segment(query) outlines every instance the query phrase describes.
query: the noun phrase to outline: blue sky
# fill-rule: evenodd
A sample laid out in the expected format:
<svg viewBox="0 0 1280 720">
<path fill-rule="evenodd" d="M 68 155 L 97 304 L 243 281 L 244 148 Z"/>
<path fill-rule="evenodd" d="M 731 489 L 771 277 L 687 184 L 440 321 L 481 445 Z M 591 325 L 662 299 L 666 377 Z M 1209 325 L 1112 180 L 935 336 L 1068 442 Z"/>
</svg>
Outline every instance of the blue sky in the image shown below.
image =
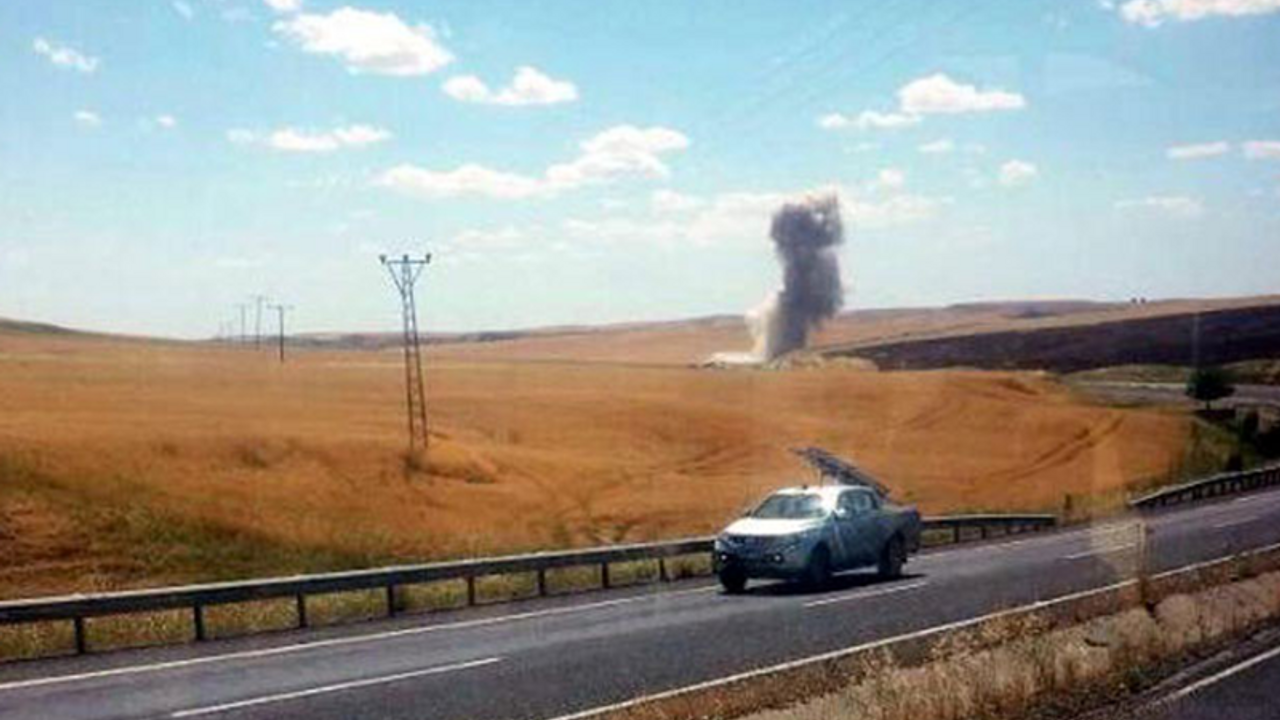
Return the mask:
<svg viewBox="0 0 1280 720">
<path fill-rule="evenodd" d="M 365 2 L 355 6 L 311 0 L 9 0 L 0 11 L 0 315 L 123 332 L 200 337 L 235 316 L 234 304 L 259 291 L 293 305 L 299 330 L 371 330 L 395 327 L 397 306 L 377 253 L 426 250 L 437 257 L 420 284 L 423 325 L 450 330 L 668 318 L 744 311 L 779 282 L 767 235 L 769 214 L 784 198 L 810 191 L 839 192 L 849 235 L 841 257 L 854 309 L 1027 297 L 1149 298 L 1274 292 L 1280 235 L 1280 0 L 1135 0 L 1063 2 L 614 2 Z"/>
</svg>

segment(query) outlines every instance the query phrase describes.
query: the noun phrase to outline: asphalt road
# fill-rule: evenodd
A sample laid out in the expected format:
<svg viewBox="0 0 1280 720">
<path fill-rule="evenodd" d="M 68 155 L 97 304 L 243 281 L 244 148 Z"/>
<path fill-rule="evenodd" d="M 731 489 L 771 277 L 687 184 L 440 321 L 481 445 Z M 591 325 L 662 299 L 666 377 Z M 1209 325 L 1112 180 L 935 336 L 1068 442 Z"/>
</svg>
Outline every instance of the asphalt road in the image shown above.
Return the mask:
<svg viewBox="0 0 1280 720">
<path fill-rule="evenodd" d="M 1274 720 L 1280 716 L 1280 702 L 1274 690 L 1280 685 L 1280 645 L 1272 645 L 1181 688 L 1154 707 L 1142 712 L 1137 716 L 1145 720 Z"/>
<path fill-rule="evenodd" d="M 1128 522 L 928 553 L 911 561 L 908 577 L 884 584 L 868 574 L 848 574 L 823 592 L 805 592 L 784 584 L 758 583 L 744 596 L 724 596 L 710 581 L 692 581 L 531 601 L 322 630 L 295 632 L 192 645 L 16 664 L 0 668 L 0 718 L 122 718 L 151 717 L 286 718 L 551 718 L 632 698 L 1105 585 L 1133 575 L 1137 561 L 1135 528 Z M 1155 572 L 1280 542 L 1280 491 L 1164 513 L 1149 520 L 1148 563 Z"/>
</svg>

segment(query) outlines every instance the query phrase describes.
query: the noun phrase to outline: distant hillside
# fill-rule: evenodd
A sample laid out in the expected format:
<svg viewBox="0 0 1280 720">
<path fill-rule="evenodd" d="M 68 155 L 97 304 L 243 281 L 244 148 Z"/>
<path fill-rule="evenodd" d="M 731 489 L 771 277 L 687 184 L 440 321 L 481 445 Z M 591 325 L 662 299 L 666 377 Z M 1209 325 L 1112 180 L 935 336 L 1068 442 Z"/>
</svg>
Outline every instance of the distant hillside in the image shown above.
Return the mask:
<svg viewBox="0 0 1280 720">
<path fill-rule="evenodd" d="M 1030 333 L 1179 317 L 1251 308 L 1280 307 L 1280 296 L 1209 299 L 1179 299 L 1144 302 L 1101 302 L 1075 299 L 988 301 L 937 307 L 859 309 L 842 313 L 815 332 L 810 348 L 815 352 L 831 355 L 854 355 L 876 359 L 883 367 L 933 367 L 941 365 L 969 365 L 979 367 L 1039 367 L 1085 369 L 1113 363 L 1118 357 L 1126 362 L 1148 362 L 1137 358 L 1173 358 L 1185 365 L 1187 341 L 1174 338 L 1181 326 L 1156 323 L 1153 333 L 1170 341 L 1149 343 L 1153 347 L 1101 352 L 1102 347 L 1129 348 L 1133 337 L 1086 342 L 1102 329 L 1032 337 Z M 579 362 L 677 366 L 697 364 L 718 352 L 751 350 L 752 341 L 742 315 L 712 315 L 671 321 L 643 321 L 596 325 L 567 325 L 444 333 L 425 328 L 424 341 L 431 358 L 463 362 L 478 360 L 492 361 Z M 131 347 L 158 342 L 187 342 L 89 333 L 46 324 L 0 319 L 0 342 L 44 342 L 44 337 L 56 338 L 72 347 L 87 339 L 128 341 Z M 299 334 L 287 338 L 292 347 L 328 351 L 386 351 L 400 347 L 399 331 L 364 333 L 336 332 Z M 1280 352 L 1264 341 L 1228 354 L 1280 358 Z M 1056 347 L 1065 342 L 1077 348 L 1071 356 Z M 1239 330 L 1253 337 L 1259 329 Z M 963 339 L 981 337 L 976 346 Z M 1041 349 L 1042 338 L 1053 346 Z M 997 343 L 988 348 L 980 347 L 994 339 Z"/>
<path fill-rule="evenodd" d="M 1170 316 L 1280 303 L 1277 297 L 1166 300 L 1143 303 L 1090 301 L 1077 299 L 988 301 L 937 307 L 860 309 L 846 312 L 824 325 L 813 337 L 812 348 L 818 352 L 848 354 L 859 348 L 948 337 L 1090 325 L 1108 322 Z M 592 362 L 673 365 L 697 363 L 717 352 L 749 350 L 752 342 L 743 317 L 732 315 L 715 315 L 681 320 L 621 323 L 595 326 L 566 325 L 537 328 L 456 333 L 428 333 L 424 339 L 432 356 L 457 360 Z M 306 335 L 298 339 L 299 343 L 331 349 L 387 349 L 399 346 L 399 333 L 383 333 Z"/>
<path fill-rule="evenodd" d="M 86 334 L 82 332 L 51 324 L 15 320 L 0 318 L 0 332 L 11 332 L 41 334 L 56 334 L 61 335 Z"/>
<path fill-rule="evenodd" d="M 1191 365 L 1196 363 L 1221 364 L 1258 359 L 1280 357 L 1280 305 L 1262 305 L 1080 324 L 994 332 L 985 332 L 870 344 L 830 350 L 827 354 L 853 356 L 871 360 L 882 369 L 932 369 L 948 367 L 970 367 L 986 369 L 1043 369 L 1061 372 L 1074 372 L 1103 367 L 1144 364 Z"/>
</svg>

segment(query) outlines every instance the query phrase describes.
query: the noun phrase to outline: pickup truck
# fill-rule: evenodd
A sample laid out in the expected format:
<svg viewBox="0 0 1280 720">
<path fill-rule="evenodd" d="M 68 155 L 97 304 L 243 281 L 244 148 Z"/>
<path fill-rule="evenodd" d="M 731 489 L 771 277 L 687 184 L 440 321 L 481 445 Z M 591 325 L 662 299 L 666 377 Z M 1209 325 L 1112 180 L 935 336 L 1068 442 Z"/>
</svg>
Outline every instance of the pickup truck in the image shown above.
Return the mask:
<svg viewBox="0 0 1280 720">
<path fill-rule="evenodd" d="M 716 537 L 713 558 L 714 569 L 726 593 L 743 593 L 749 578 L 772 578 L 804 581 L 814 586 L 826 585 L 833 572 L 876 565 L 882 578 L 899 577 L 909 556 L 920 548 L 921 520 L 915 508 L 892 505 L 875 485 L 832 485 L 792 487 L 778 490 Z"/>
</svg>

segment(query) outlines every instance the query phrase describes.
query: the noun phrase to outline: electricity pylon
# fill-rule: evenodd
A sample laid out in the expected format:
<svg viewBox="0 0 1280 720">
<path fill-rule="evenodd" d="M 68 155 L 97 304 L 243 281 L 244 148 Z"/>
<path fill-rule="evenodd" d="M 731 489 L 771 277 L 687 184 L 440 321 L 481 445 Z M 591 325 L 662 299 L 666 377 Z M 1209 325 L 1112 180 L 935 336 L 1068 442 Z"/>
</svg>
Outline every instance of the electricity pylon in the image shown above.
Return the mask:
<svg viewBox="0 0 1280 720">
<path fill-rule="evenodd" d="M 425 450 L 429 443 L 425 389 L 423 380 L 420 343 L 418 332 L 414 285 L 431 258 L 429 253 L 416 258 L 405 254 L 398 258 L 389 258 L 385 255 L 379 255 L 380 262 L 386 267 L 401 298 L 406 400 L 410 448 L 411 452 L 419 446 Z"/>
</svg>

